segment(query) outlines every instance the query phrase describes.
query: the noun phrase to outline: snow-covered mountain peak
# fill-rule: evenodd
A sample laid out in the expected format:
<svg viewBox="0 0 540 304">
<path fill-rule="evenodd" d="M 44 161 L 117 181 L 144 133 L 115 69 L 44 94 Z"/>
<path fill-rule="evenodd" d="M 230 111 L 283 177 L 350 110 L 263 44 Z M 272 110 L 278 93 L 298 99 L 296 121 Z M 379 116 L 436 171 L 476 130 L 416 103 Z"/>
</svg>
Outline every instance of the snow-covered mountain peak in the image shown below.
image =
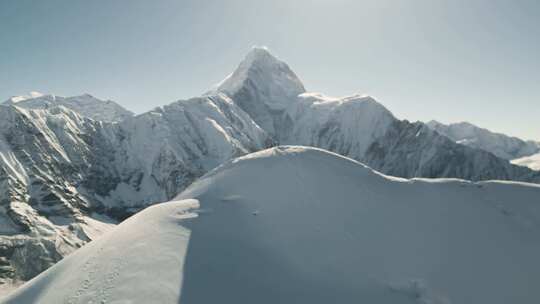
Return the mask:
<svg viewBox="0 0 540 304">
<path fill-rule="evenodd" d="M 297 96 L 305 92 L 305 88 L 300 80 L 287 64 L 274 56 L 266 48 L 254 47 L 246 56 L 233 73 L 228 76 L 206 95 L 216 94 L 220 92 L 230 96 L 239 107 L 250 115 L 256 123 L 269 133 L 274 134 L 277 126 L 279 125 L 278 116 L 290 106 L 298 101 Z"/>
<path fill-rule="evenodd" d="M 266 105 L 272 108 L 282 109 L 290 103 L 291 99 L 306 91 L 300 80 L 287 64 L 274 56 L 265 47 L 254 47 L 246 56 L 233 73 L 226 77 L 218 86 L 217 91 L 226 93 L 232 96 L 238 93 L 243 89 L 248 89 L 253 88 L 267 96 L 265 100 Z"/>
<path fill-rule="evenodd" d="M 271 64 L 275 64 L 279 62 L 279 61 L 275 56 L 271 54 L 268 48 L 264 46 L 260 47 L 258 46 L 254 46 L 246 56 L 242 64 L 246 64 L 248 65 L 253 64 L 258 62 L 260 63 L 265 62 Z"/>
</svg>

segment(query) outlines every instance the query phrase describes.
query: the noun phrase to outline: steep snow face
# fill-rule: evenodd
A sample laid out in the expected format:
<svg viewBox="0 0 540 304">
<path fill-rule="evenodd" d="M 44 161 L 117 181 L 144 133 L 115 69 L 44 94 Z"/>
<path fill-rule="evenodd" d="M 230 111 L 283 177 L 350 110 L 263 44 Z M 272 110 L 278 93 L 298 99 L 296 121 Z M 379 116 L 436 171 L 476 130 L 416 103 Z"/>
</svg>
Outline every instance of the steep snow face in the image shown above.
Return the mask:
<svg viewBox="0 0 540 304">
<path fill-rule="evenodd" d="M 448 137 L 457 143 L 490 152 L 501 158 L 509 160 L 531 155 L 540 151 L 540 143 L 532 141 L 524 141 L 518 138 L 492 132 L 486 129 L 481 128 L 467 122 L 455 123 L 447 125 L 433 120 L 426 124 L 439 133 Z"/>
<path fill-rule="evenodd" d="M 3 104 L 10 105 L 16 105 L 20 107 L 31 109 L 44 109 L 56 106 L 63 106 L 76 112 L 83 116 L 97 120 L 107 122 L 116 122 L 121 121 L 129 117 L 133 116 L 133 113 L 125 109 L 116 103 L 110 100 L 105 101 L 98 99 L 91 95 L 87 94 L 70 97 L 64 97 L 52 95 L 46 95 L 36 92 L 32 92 L 27 96 L 17 96 L 9 99 Z"/>
<path fill-rule="evenodd" d="M 296 102 L 296 96 L 305 92 L 304 86 L 299 79 L 287 64 L 273 56 L 266 48 L 261 48 L 255 47 L 251 51 L 240 64 L 236 70 L 219 84 L 213 92 L 222 92 L 232 97 L 239 106 L 246 112 L 264 129 L 273 134 L 276 127 L 277 122 L 274 121 L 277 114 L 282 112 L 292 103 Z"/>
<path fill-rule="evenodd" d="M 511 162 L 516 165 L 528 167 L 533 170 L 535 170 L 540 171 L 540 152 L 536 154 L 532 155 L 512 160 Z"/>
<path fill-rule="evenodd" d="M 141 206 L 170 199 L 196 179 L 211 169 L 229 159 L 267 147 L 270 143 L 268 136 L 250 117 L 223 94 L 220 94 L 176 102 L 172 104 L 129 119 L 117 125 L 118 142 L 113 144 L 120 152 L 116 153 L 116 162 L 121 182 L 106 198 L 110 206 Z"/>
<path fill-rule="evenodd" d="M 537 261 L 540 253 L 540 186 L 531 184 L 494 182 L 473 183 L 461 180 L 409 180 L 384 176 L 357 162 L 322 150 L 300 147 L 278 147 L 242 157 L 226 163 L 199 180 L 177 197 L 177 201 L 154 206 L 136 215 L 103 237 L 81 249 L 22 287 L 6 299 L 5 303 L 115 302 L 158 303 L 330 303 L 536 303 L 540 297 L 536 284 L 540 279 L 540 266 Z"/>
<path fill-rule="evenodd" d="M 323 148 L 357 159 L 362 159 L 370 145 L 379 137 L 383 136 L 391 124 L 396 120 L 390 112 L 372 98 L 368 96 L 355 95 L 341 98 L 328 97 L 318 93 L 300 94 L 297 101 L 286 110 L 276 136 L 282 144 L 296 144 Z"/>
</svg>

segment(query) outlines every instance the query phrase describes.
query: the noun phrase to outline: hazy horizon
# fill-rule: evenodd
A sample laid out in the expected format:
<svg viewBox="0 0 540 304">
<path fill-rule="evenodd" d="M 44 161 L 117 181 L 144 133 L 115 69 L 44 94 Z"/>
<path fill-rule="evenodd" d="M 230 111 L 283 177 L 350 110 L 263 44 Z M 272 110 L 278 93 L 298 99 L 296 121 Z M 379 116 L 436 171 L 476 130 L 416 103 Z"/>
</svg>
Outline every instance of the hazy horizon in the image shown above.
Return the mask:
<svg viewBox="0 0 540 304">
<path fill-rule="evenodd" d="M 178 100 L 200 95 L 233 71 L 253 45 L 265 45 L 276 56 L 287 63 L 303 82 L 307 90 L 337 96 L 359 93 L 371 95 L 401 119 L 429 121 L 433 119 L 446 123 L 467 121 L 490 130 L 526 139 L 540 140 L 540 62 L 537 58 L 540 53 L 540 3 L 533 1 L 439 1 L 346 1 L 239 1 L 162 1 L 151 3 L 142 1 L 34 2 L 24 0 L 0 2 L 0 34 L 4 42 L 0 47 L 0 98 L 4 100 L 33 91 L 68 96 L 88 93 L 102 99 L 110 99 L 137 113 Z"/>
</svg>

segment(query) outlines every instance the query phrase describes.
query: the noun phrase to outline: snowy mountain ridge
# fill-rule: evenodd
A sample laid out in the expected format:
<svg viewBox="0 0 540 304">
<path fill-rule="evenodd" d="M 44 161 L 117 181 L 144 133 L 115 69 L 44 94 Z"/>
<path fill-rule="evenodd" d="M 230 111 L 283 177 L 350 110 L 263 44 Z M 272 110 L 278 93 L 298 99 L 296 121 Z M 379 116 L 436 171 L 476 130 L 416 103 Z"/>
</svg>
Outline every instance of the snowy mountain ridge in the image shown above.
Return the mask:
<svg viewBox="0 0 540 304">
<path fill-rule="evenodd" d="M 26 96 L 14 96 L 3 103 L 7 105 L 14 105 L 25 108 L 34 109 L 45 109 L 49 107 L 59 106 L 63 106 L 75 111 L 81 115 L 100 121 L 111 122 L 118 122 L 134 115 L 133 113 L 125 109 L 113 101 L 109 100 L 105 101 L 99 99 L 89 94 L 84 94 L 79 96 L 65 97 L 53 95 L 51 94 L 47 95 L 37 92 L 32 92 Z"/>
<path fill-rule="evenodd" d="M 540 142 L 530 141 L 525 141 L 518 138 L 499 133 L 495 133 L 467 122 L 454 123 L 446 125 L 434 120 L 427 122 L 427 126 L 435 130 L 439 133 L 448 137 L 457 143 L 490 152 L 501 158 L 511 160 L 531 155 L 540 152 Z"/>
<path fill-rule="evenodd" d="M 255 48 L 250 52 L 232 75 L 227 77 L 216 90 L 226 94 L 272 137 L 277 144 L 298 144 L 323 148 L 364 162 L 375 169 L 387 174 L 405 177 L 454 177 L 473 180 L 506 179 L 536 182 L 540 181 L 540 176 L 528 169 L 511 165 L 508 161 L 495 156 L 487 152 L 474 149 L 455 143 L 421 123 L 413 123 L 398 120 L 381 104 L 371 97 L 359 95 L 341 98 L 327 97 L 322 94 L 306 92 L 299 79 L 286 63 L 273 56 L 266 48 Z"/>
<path fill-rule="evenodd" d="M 540 225 L 539 185 L 513 182 L 472 182 L 460 180 L 397 179 L 383 175 L 351 159 L 319 149 L 287 146 L 269 149 L 232 160 L 205 175 L 170 202 L 153 206 L 135 215 L 99 239 L 77 251 L 23 286 L 5 299 L 5 303 L 85 303 L 89 302 L 178 303 L 281 303 L 293 301 L 299 303 L 359 302 L 388 304 L 515 303 L 535 303 L 540 294 L 535 284 L 540 278 L 540 269 L 538 265 Z"/>
<path fill-rule="evenodd" d="M 301 145 L 319 147 L 359 161 L 384 174 L 406 178 L 419 177 L 441 177 L 474 180 L 490 180 L 495 179 L 540 182 L 540 173 L 514 165 L 490 153 L 458 144 L 421 123 L 397 120 L 388 109 L 371 97 L 359 95 L 337 98 L 307 92 L 299 79 L 286 64 L 262 48 L 255 48 L 229 77 L 215 90 L 200 97 L 174 102 L 139 115 L 115 119 L 93 119 L 88 117 L 103 111 L 84 113 L 89 107 L 77 108 L 80 103 L 108 109 L 106 103 L 89 96 L 66 98 L 34 95 L 0 107 L 0 238 L 0 279 L 6 282 L 28 280 L 97 235 L 82 230 L 97 231 L 152 204 L 170 200 L 204 174 L 230 159 L 280 144 Z M 15 237 L 25 239 L 28 249 L 23 254 L 18 251 L 21 245 L 10 240 Z M 20 263 L 19 257 L 37 251 L 31 263 Z"/>
</svg>

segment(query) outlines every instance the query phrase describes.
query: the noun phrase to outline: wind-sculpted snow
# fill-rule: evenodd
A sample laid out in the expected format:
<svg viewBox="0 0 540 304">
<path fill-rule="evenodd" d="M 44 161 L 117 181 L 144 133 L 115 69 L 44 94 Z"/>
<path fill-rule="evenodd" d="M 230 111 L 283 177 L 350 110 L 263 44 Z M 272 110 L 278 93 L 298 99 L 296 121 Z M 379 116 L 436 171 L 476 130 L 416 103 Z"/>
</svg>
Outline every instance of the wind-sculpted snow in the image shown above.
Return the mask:
<svg viewBox="0 0 540 304">
<path fill-rule="evenodd" d="M 56 106 L 63 106 L 77 112 L 81 115 L 96 120 L 108 122 L 117 122 L 133 116 L 133 113 L 125 109 L 116 103 L 110 100 L 105 101 L 98 99 L 91 95 L 87 94 L 70 97 L 64 97 L 52 95 L 46 95 L 36 92 L 31 92 L 29 96 L 16 96 L 7 100 L 4 104 L 9 105 L 16 105 L 20 107 L 31 109 L 45 109 Z"/>
<path fill-rule="evenodd" d="M 23 286 L 7 299 L 5 303 L 87 303 L 91 302 L 172 303 L 442 303 L 536 303 L 540 297 L 536 282 L 540 281 L 540 265 L 537 261 L 540 251 L 540 185 L 511 182 L 474 182 L 452 179 L 402 179 L 385 176 L 353 160 L 322 150 L 303 147 L 276 147 L 232 160 L 205 175 L 177 197 L 175 202 L 160 204 L 141 212 L 101 238 L 84 247 Z"/>
</svg>

